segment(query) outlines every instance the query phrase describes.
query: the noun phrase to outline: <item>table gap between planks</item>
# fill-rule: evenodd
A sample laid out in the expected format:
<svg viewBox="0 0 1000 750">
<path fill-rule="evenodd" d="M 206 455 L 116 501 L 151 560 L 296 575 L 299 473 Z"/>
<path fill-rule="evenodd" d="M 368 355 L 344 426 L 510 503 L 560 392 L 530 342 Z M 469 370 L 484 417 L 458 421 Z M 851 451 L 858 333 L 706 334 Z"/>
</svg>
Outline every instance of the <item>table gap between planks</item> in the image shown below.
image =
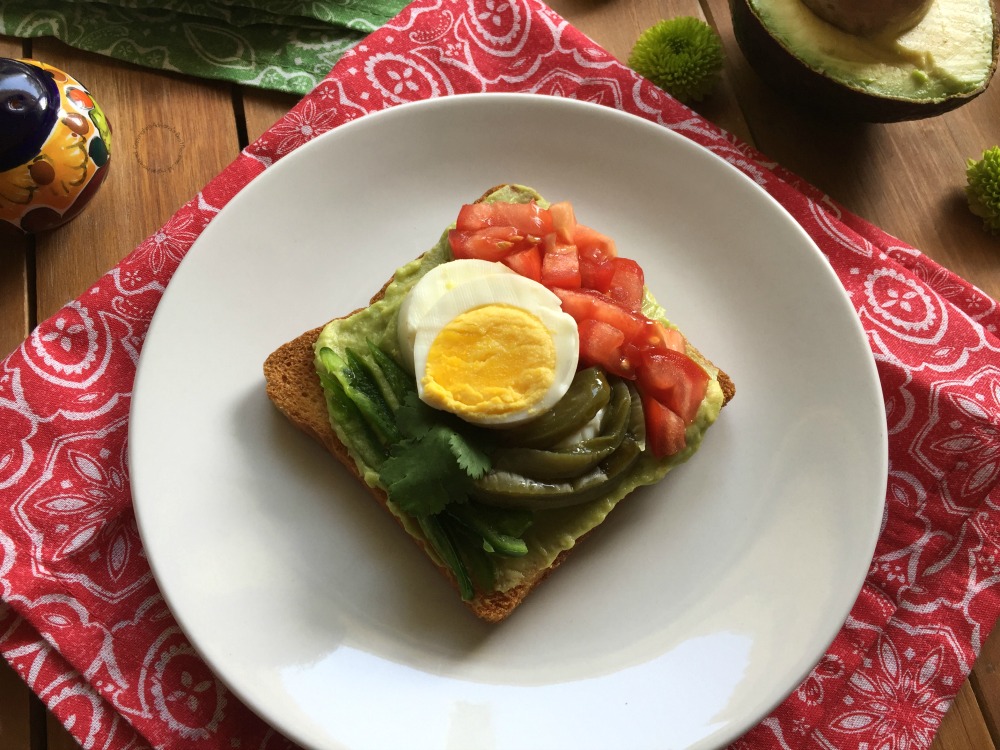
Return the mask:
<svg viewBox="0 0 1000 750">
<path fill-rule="evenodd" d="M 727 58 L 723 81 L 714 95 L 696 108 L 698 112 L 828 193 L 835 201 L 909 243 L 996 298 L 1000 296 L 1000 239 L 985 234 L 966 208 L 963 193 L 965 160 L 1000 142 L 1000 87 L 994 86 L 974 102 L 953 113 L 914 123 L 879 125 L 837 122 L 793 106 L 763 85 L 747 65 L 734 41 L 727 0 L 552 0 L 553 8 L 622 61 L 641 31 L 660 20 L 683 14 L 704 18 L 720 32 Z M 72 49 L 52 39 L 23 40 L 0 37 L 0 57 L 36 57 L 69 71 L 90 87 L 113 123 L 113 172 L 90 207 L 69 225 L 46 235 L 5 242 L 0 255 L 0 357 L 18 347 L 34 326 L 81 293 L 163 223 L 217 173 L 296 102 L 296 97 L 143 69 Z M 963 685 L 932 746 L 936 750 L 995 750 L 1000 744 L 1000 633 L 986 641 L 970 678 Z M 0 659 L 0 750 L 74 750 L 80 747 L 9 666 Z"/>
</svg>

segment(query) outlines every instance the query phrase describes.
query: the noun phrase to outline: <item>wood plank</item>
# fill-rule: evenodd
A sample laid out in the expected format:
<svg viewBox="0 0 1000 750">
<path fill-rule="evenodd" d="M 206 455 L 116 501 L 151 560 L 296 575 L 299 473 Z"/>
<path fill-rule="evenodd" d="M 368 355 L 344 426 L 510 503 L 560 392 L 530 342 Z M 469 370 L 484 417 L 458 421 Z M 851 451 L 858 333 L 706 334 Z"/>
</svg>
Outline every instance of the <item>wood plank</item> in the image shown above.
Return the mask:
<svg viewBox="0 0 1000 750">
<path fill-rule="evenodd" d="M 971 682 L 975 692 L 987 726 L 995 742 L 1000 748 L 1000 628 L 997 628 L 988 638 L 982 649 L 971 676 Z"/>
<path fill-rule="evenodd" d="M 34 56 L 66 70 L 89 88 L 106 113 L 113 129 L 111 170 L 104 185 L 88 207 L 72 222 L 38 238 L 36 250 L 38 317 L 43 320 L 82 292 L 168 219 L 184 203 L 231 161 L 238 151 L 238 139 L 232 109 L 231 88 L 225 84 L 198 81 L 170 74 L 154 72 L 75 50 L 49 38 L 35 41 Z"/>
<path fill-rule="evenodd" d="M 45 750 L 81 750 L 81 746 L 77 741 L 54 716 L 50 713 L 47 717 Z"/>
<path fill-rule="evenodd" d="M 259 137 L 298 102 L 300 97 L 292 94 L 248 88 L 241 89 L 242 105 L 248 142 L 253 142 Z"/>
<path fill-rule="evenodd" d="M 0 659 L 0 746 L 5 750 L 31 750 L 30 704 L 33 695 L 21 678 L 5 660 Z"/>
<path fill-rule="evenodd" d="M 931 750 L 993 750 L 997 747 L 984 720 L 971 684 L 966 680 L 950 710 L 945 714 L 940 729 L 931 746 Z"/>
<path fill-rule="evenodd" d="M 33 314 L 31 307 L 29 291 L 29 258 L 30 240 L 18 237 L 5 237 L 0 240 L 0 320 L 0 358 L 4 357 L 18 347 L 27 335 Z"/>
</svg>

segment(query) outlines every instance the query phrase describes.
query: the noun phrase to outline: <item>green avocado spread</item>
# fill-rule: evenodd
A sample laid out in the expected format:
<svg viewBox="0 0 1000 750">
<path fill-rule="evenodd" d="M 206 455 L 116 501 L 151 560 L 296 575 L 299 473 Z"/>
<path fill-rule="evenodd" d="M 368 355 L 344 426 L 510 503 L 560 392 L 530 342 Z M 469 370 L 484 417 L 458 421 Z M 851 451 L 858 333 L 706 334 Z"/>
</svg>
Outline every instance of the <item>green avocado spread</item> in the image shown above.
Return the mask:
<svg viewBox="0 0 1000 750">
<path fill-rule="evenodd" d="M 697 416 L 686 432 L 687 446 L 680 453 L 659 460 L 644 451 L 623 482 L 606 496 L 578 505 L 534 512 L 534 521 L 524 536 L 529 552 L 521 557 L 503 557 L 497 571 L 496 590 L 507 590 L 549 566 L 562 551 L 574 546 L 577 540 L 600 524 L 619 501 L 638 487 L 659 481 L 671 469 L 688 459 L 698 448 L 705 432 L 718 416 L 723 403 L 723 394 L 716 378 L 717 372 L 707 368 L 711 377 L 707 394 L 699 409 Z M 451 260 L 446 230 L 436 245 L 419 258 L 397 269 L 382 298 L 368 307 L 345 318 L 334 320 L 323 329 L 315 345 L 317 369 L 322 372 L 323 365 L 317 353 L 325 347 L 339 353 L 351 348 L 364 351 L 369 339 L 398 362 L 400 354 L 397 338 L 397 312 L 404 297 L 419 279 L 434 266 Z M 372 487 L 382 487 L 377 470 L 364 460 L 357 425 L 343 424 L 332 418 L 331 423 L 339 438 L 347 447 L 365 481 Z M 486 200 L 506 202 L 526 202 L 533 200 L 544 206 L 549 205 L 533 190 L 520 186 L 507 186 L 490 195 Z M 410 533 L 419 538 L 423 535 L 417 521 L 389 503 L 390 507 Z M 647 290 L 643 313 L 667 323 L 664 312 Z"/>
<path fill-rule="evenodd" d="M 749 0 L 754 12 L 777 40 L 809 67 L 856 89 L 879 96 L 916 100 L 936 100 L 977 90 L 984 84 L 990 73 L 993 54 L 993 21 L 990 0 L 943 0 L 932 3 L 920 22 L 901 34 L 888 33 L 872 36 L 852 35 L 833 26 L 818 17 L 800 0 Z"/>
</svg>

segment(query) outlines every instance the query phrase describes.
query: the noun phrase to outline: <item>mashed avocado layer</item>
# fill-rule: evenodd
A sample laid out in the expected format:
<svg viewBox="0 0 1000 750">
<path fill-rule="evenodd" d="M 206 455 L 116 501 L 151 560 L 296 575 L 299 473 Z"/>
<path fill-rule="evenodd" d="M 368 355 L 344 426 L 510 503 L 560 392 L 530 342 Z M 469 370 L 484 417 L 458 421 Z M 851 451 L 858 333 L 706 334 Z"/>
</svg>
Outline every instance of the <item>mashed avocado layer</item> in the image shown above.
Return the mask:
<svg viewBox="0 0 1000 750">
<path fill-rule="evenodd" d="M 810 67 L 853 88 L 880 96 L 917 100 L 935 100 L 978 90 L 990 73 L 993 50 L 993 32 L 992 11 L 989 0 L 940 1 L 932 3 L 927 13 L 917 25 L 900 35 L 856 36 L 840 30 L 819 18 L 800 0 L 749 0 L 754 12 L 774 36 L 792 53 Z"/>
<path fill-rule="evenodd" d="M 671 469 L 687 460 L 698 448 L 705 432 L 718 416 L 723 404 L 723 393 L 716 379 L 717 372 L 710 372 L 711 378 L 707 394 L 694 421 L 687 429 L 687 447 L 678 454 L 659 460 L 645 452 L 625 481 L 607 496 L 591 502 L 565 508 L 535 512 L 535 521 L 524 537 L 529 549 L 528 555 L 516 558 L 497 558 L 498 575 L 497 590 L 505 591 L 534 576 L 535 572 L 546 569 L 561 552 L 574 546 L 577 540 L 600 524 L 619 501 L 638 487 L 657 482 Z M 326 346 L 341 354 L 347 348 L 364 351 L 370 339 L 397 361 L 401 360 L 397 336 L 397 312 L 404 297 L 422 276 L 438 264 L 451 260 L 446 231 L 435 246 L 419 258 L 397 269 L 381 300 L 348 317 L 333 321 L 324 328 L 315 345 L 315 352 Z M 363 452 L 357 449 L 359 434 L 356 426 L 341 424 L 331 419 L 331 423 L 339 438 L 347 447 L 364 479 L 370 486 L 381 488 L 378 471 L 363 460 Z M 507 186 L 490 195 L 486 200 L 505 202 L 526 202 L 533 200 L 544 206 L 549 205 L 533 190 L 519 186 Z M 669 325 L 662 309 L 647 291 L 643 312 Z M 389 503 L 390 507 L 411 534 L 418 537 L 422 535 L 417 523 Z M 322 368 L 318 355 L 315 366 Z"/>
</svg>

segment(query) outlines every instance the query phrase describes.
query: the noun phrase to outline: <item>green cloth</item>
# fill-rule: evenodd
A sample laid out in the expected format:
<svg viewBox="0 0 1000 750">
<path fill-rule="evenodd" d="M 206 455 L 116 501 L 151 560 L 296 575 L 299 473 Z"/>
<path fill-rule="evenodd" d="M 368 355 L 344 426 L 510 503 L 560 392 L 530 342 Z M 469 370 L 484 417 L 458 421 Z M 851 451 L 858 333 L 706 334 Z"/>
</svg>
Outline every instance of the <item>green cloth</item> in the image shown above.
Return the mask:
<svg viewBox="0 0 1000 750">
<path fill-rule="evenodd" d="M 307 93 L 328 73 L 338 59 L 354 44 L 396 15 L 407 3 L 403 0 L 13 0 L 0 0 L 0 35 L 27 38 L 53 36 L 71 46 L 147 67 L 299 94 Z"/>
</svg>

